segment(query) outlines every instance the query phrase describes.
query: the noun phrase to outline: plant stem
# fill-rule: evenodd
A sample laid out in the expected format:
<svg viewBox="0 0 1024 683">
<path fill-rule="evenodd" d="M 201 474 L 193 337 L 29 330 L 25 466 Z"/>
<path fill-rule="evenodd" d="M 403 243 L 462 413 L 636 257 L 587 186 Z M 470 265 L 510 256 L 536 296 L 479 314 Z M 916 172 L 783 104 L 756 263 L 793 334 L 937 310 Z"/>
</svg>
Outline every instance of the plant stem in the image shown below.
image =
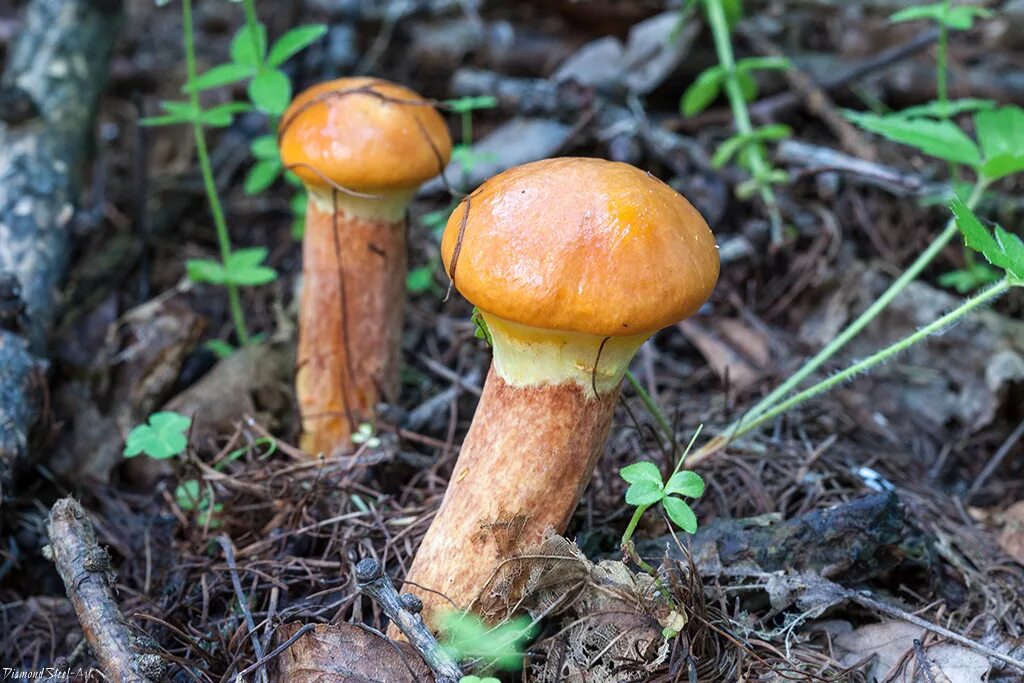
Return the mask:
<svg viewBox="0 0 1024 683">
<path fill-rule="evenodd" d="M 257 17 L 254 0 L 243 0 L 243 4 L 247 29 L 253 45 L 254 54 L 258 63 L 258 68 L 263 66 L 264 53 L 262 47 L 259 34 L 259 23 Z"/>
<path fill-rule="evenodd" d="M 649 509 L 650 505 L 641 505 L 636 508 L 624 532 L 620 545 L 624 546 L 629 543 L 641 518 L 645 512 Z"/>
<path fill-rule="evenodd" d="M 202 121 L 198 89 L 189 87 L 189 101 L 193 111 L 192 125 L 203 182 L 215 227 L 222 262 L 226 267 L 232 254 L 230 238 L 223 210 L 217 190 L 209 155 Z M 193 27 L 192 0 L 182 0 L 182 19 L 188 83 L 193 83 L 197 77 L 197 71 Z M 227 290 L 230 309 L 239 343 L 246 346 L 250 341 L 237 285 L 228 281 L 225 285 Z"/>
<path fill-rule="evenodd" d="M 949 29 L 945 21 L 940 21 L 936 60 L 937 65 L 936 84 L 937 98 L 941 105 L 943 119 L 949 119 L 949 113 L 948 106 L 949 102 L 948 93 L 947 69 L 948 59 L 948 41 Z M 943 4 L 943 16 L 948 15 L 950 8 L 950 0 L 945 0 Z"/>
<path fill-rule="evenodd" d="M 711 28 L 719 62 L 726 72 L 725 88 L 732 112 L 737 132 L 745 137 L 753 133 L 753 128 L 744 96 L 737 77 L 735 58 L 730 40 L 730 33 L 728 23 L 721 0 L 705 0 L 707 15 Z M 759 143 L 753 143 L 748 148 L 748 157 L 751 173 L 758 187 L 759 194 L 767 209 L 772 227 L 772 240 L 775 245 L 782 242 L 782 222 L 773 190 L 765 179 L 769 169 L 763 154 L 763 149 Z"/>
<path fill-rule="evenodd" d="M 902 292 L 942 250 L 958 232 L 955 219 L 950 218 L 944 229 L 918 257 L 889 287 L 880 297 L 818 353 L 806 362 L 791 376 L 751 408 L 741 420 L 755 418 L 769 409 L 783 396 L 792 390 L 849 342 Z M 967 206 L 972 209 L 976 207 L 988 183 L 979 178 L 966 202 Z M 730 432 L 739 427 L 738 421 L 725 431 Z"/>
<path fill-rule="evenodd" d="M 805 401 L 829 390 L 841 383 L 859 374 L 867 371 L 933 334 L 939 333 L 975 309 L 992 301 L 1016 284 L 1007 278 L 979 294 L 964 301 L 956 308 L 914 333 L 858 362 L 854 363 L 844 370 L 800 392 L 738 429 L 734 437 L 741 436 Z"/>
<path fill-rule="evenodd" d="M 664 413 L 651 396 L 643 387 L 635 376 L 631 371 L 626 370 L 626 378 L 631 386 L 641 399 L 649 413 L 652 415 L 667 439 L 670 446 L 674 451 L 675 437 L 672 428 L 667 418 Z"/>
</svg>

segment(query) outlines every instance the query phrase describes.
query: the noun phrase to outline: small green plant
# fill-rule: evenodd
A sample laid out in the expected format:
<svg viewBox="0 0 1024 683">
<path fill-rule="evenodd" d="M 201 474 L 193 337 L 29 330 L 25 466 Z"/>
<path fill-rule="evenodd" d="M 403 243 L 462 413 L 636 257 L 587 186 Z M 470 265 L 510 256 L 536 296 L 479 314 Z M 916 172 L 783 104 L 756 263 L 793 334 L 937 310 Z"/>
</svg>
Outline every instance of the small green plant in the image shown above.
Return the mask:
<svg viewBox="0 0 1024 683">
<path fill-rule="evenodd" d="M 183 454 L 188 444 L 187 433 L 191 425 L 191 418 L 174 412 L 164 411 L 151 414 L 146 423 L 135 427 L 129 432 L 123 452 L 124 457 L 129 458 L 144 455 L 156 459 L 167 459 Z"/>
<path fill-rule="evenodd" d="M 483 678 L 473 675 L 465 676 L 460 678 L 460 683 L 500 683 L 499 679 L 492 677 L 483 677 Z"/>
<path fill-rule="evenodd" d="M 954 115 L 949 105 L 948 88 L 948 39 L 950 30 L 964 31 L 973 27 L 975 19 L 992 17 L 992 11 L 981 7 L 966 5 L 953 7 L 950 0 L 944 0 L 936 3 L 906 8 L 897 12 L 890 16 L 890 21 L 896 23 L 926 19 L 938 24 L 939 36 L 936 57 L 936 84 L 937 102 L 942 118 L 948 118 Z"/>
<path fill-rule="evenodd" d="M 862 127 L 895 142 L 909 146 L 936 158 L 963 164 L 974 173 L 975 179 L 962 203 L 967 210 L 972 212 L 992 183 L 1024 170 L 1024 110 L 1016 106 L 995 107 L 985 101 L 954 102 L 948 111 L 974 112 L 972 118 L 976 139 L 972 139 L 952 121 L 935 118 L 935 107 L 923 107 L 911 115 L 881 115 L 859 112 L 845 112 L 848 118 Z M 781 414 L 781 406 L 797 404 L 802 401 L 779 403 L 806 379 L 854 338 L 898 296 L 942 251 L 959 232 L 956 216 L 949 219 L 945 227 L 893 283 L 863 312 L 830 342 L 789 377 L 723 431 L 721 435 L 701 448 L 694 457 L 699 461 L 732 440 L 748 433 L 771 417 Z M 998 271 L 987 268 L 992 274 L 989 278 L 997 283 L 1002 277 Z"/>
<path fill-rule="evenodd" d="M 364 422 L 359 425 L 355 433 L 351 436 L 351 440 L 354 444 L 361 445 L 365 445 L 370 448 L 376 448 L 380 446 L 381 442 L 380 438 L 375 435 L 374 428 L 372 424 Z"/>
<path fill-rule="evenodd" d="M 186 479 L 176 487 L 174 497 L 177 504 L 183 511 L 196 513 L 196 523 L 203 527 L 216 528 L 221 524 L 217 516 L 223 509 L 223 504 L 214 502 L 211 493 L 203 490 L 200 481 L 193 479 Z"/>
<path fill-rule="evenodd" d="M 872 369 L 932 335 L 942 332 L 973 311 L 992 302 L 1011 288 L 1024 286 L 1024 240 L 997 225 L 993 231 L 989 231 L 971 209 L 968 203 L 956 197 L 950 205 L 954 226 L 963 235 L 966 246 L 979 253 L 994 267 L 1002 272 L 999 281 L 966 300 L 954 309 L 908 336 L 798 393 L 773 407 L 739 423 L 730 438 L 742 436 L 798 405 Z"/>
<path fill-rule="evenodd" d="M 535 635 L 536 629 L 529 617 L 517 617 L 493 627 L 489 626 L 472 614 L 455 611 L 450 611 L 442 615 L 441 622 L 444 636 L 441 642 L 443 648 L 457 661 L 478 660 L 486 666 L 508 671 L 517 671 L 522 668 L 525 644 Z"/>
<path fill-rule="evenodd" d="M 469 177 L 476 164 L 494 159 L 493 154 L 473 150 L 473 111 L 494 108 L 498 102 L 496 98 L 491 96 L 476 96 L 448 100 L 441 102 L 441 109 L 458 114 L 460 122 L 460 141 L 453 146 L 451 160 L 461 169 L 464 185 L 468 184 Z M 421 293 L 433 290 L 439 291 L 434 275 L 440 260 L 435 257 L 428 264 L 411 269 L 407 276 L 407 289 L 414 293 Z M 446 207 L 425 214 L 421 219 L 423 224 L 437 235 L 443 230 L 452 212 L 461 201 L 461 197 L 454 196 Z"/>
<path fill-rule="evenodd" d="M 625 481 L 631 484 L 625 495 L 626 503 L 636 508 L 621 539 L 621 544 L 624 548 L 629 545 L 638 524 L 644 513 L 651 507 L 660 503 L 671 522 L 690 535 L 696 533 L 698 526 L 697 518 L 690 506 L 682 497 L 697 499 L 704 494 L 705 484 L 702 478 L 694 472 L 681 469 L 686 457 L 702 429 L 698 428 L 685 451 L 667 480 L 663 480 L 661 473 L 653 463 L 645 461 L 637 462 L 622 468 L 619 473 Z"/>
<path fill-rule="evenodd" d="M 782 222 L 773 187 L 788 181 L 788 174 L 780 169 L 773 168 L 767 158 L 765 144 L 791 136 L 791 131 L 787 126 L 776 124 L 754 129 L 746 104 L 757 97 L 757 85 L 753 74 L 758 71 L 789 69 L 790 63 L 787 59 L 774 57 L 758 57 L 735 60 L 731 42 L 731 28 L 743 14 L 740 0 L 692 0 L 684 5 L 685 13 L 697 1 L 703 8 L 712 31 L 719 63 L 702 72 L 683 94 L 680 103 L 681 113 L 689 118 L 703 111 L 724 92 L 731 107 L 736 133 L 722 143 L 713 155 L 712 164 L 721 168 L 735 158 L 740 166 L 750 174 L 750 178 L 737 187 L 737 195 L 744 200 L 758 194 L 768 211 L 772 227 L 773 242 L 777 244 L 782 241 Z"/>
<path fill-rule="evenodd" d="M 156 126 L 186 124 L 192 127 L 204 188 L 214 224 L 220 255 L 220 260 L 190 260 L 187 264 L 187 276 L 194 282 L 223 286 L 227 292 L 230 310 L 238 342 L 244 346 L 252 341 L 241 304 L 239 287 L 264 285 L 276 279 L 277 273 L 264 263 L 268 251 L 259 248 L 235 250 L 232 246 L 224 209 L 217 189 L 205 135 L 206 127 L 220 128 L 230 126 L 238 114 L 257 111 L 267 115 L 270 130 L 276 130 L 278 118 L 288 105 L 292 92 L 291 82 L 280 67 L 290 58 L 320 38 L 327 30 L 323 24 L 295 27 L 268 46 L 266 27 L 257 20 L 254 0 L 243 0 L 245 24 L 235 35 L 230 46 L 230 61 L 213 67 L 202 74 L 197 73 L 192 0 L 181 0 L 182 28 L 188 79 L 182 89 L 187 98 L 184 102 L 160 102 L 163 113 L 143 120 L 143 125 Z M 246 192 L 253 193 L 267 189 L 282 172 L 273 135 L 267 134 L 252 141 L 252 153 L 256 160 L 245 182 Z M 248 102 L 231 102 L 204 109 L 199 98 L 201 92 L 234 84 L 247 82 Z M 297 224 L 301 219 L 302 213 L 297 213 Z M 293 207 L 305 203 L 293 202 Z"/>
</svg>

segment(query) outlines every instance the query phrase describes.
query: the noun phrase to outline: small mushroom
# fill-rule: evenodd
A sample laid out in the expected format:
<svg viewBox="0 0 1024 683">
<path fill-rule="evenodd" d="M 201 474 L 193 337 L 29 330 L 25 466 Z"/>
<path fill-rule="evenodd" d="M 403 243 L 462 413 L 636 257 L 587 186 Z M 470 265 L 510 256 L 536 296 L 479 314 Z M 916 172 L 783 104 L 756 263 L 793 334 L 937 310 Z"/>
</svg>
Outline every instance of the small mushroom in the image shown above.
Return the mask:
<svg viewBox="0 0 1024 683">
<path fill-rule="evenodd" d="M 442 257 L 455 288 L 479 309 L 493 341 L 493 361 L 471 425 L 454 468 L 447 492 L 410 568 L 404 589 L 422 598 L 426 623 L 437 630 L 439 613 L 453 605 L 492 614 L 495 600 L 515 602 L 516 595 L 503 595 L 492 580 L 501 563 L 540 539 L 548 527 L 563 533 L 587 485 L 606 440 L 622 377 L 637 349 L 656 331 L 691 316 L 711 294 L 718 277 L 719 259 L 714 237 L 703 218 L 685 198 L 651 175 L 629 165 L 596 159 L 556 158 L 523 165 L 490 178 L 454 211 L 442 239 Z"/>
<path fill-rule="evenodd" d="M 403 86 L 372 78 L 345 78 L 316 85 L 297 96 L 283 116 L 278 132 L 282 163 L 301 178 L 309 193 L 303 249 L 303 285 L 300 305 L 296 392 L 302 419 L 301 448 L 310 453 L 327 453 L 350 446 L 350 437 L 363 422 L 372 421 L 379 400 L 394 401 L 398 390 L 399 355 L 407 270 L 407 206 L 419 185 L 441 172 L 450 157 L 451 139 L 445 122 L 429 102 Z"/>
</svg>

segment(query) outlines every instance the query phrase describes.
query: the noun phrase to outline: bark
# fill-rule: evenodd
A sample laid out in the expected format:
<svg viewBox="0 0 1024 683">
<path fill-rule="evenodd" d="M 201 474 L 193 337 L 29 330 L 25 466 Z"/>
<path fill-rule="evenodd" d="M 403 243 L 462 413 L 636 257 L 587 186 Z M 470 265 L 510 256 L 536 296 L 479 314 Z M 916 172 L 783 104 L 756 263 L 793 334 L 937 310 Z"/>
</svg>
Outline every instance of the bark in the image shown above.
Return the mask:
<svg viewBox="0 0 1024 683">
<path fill-rule="evenodd" d="M 6 488 L 18 461 L 26 457 L 29 431 L 39 418 L 45 386 L 39 379 L 47 338 L 58 308 L 57 294 L 67 267 L 70 248 L 70 227 L 92 139 L 94 119 L 120 17 L 120 3 L 113 0 L 35 0 L 28 6 L 18 39 L 12 44 L 0 83 L 0 277 L 17 281 L 24 304 L 25 324 L 18 330 L 23 343 L 13 334 L 4 333 L 0 397 L 0 486 Z"/>
<path fill-rule="evenodd" d="M 399 361 L 407 264 L 407 233 L 405 221 L 364 218 L 323 210 L 311 201 L 308 208 L 303 257 L 303 285 L 300 307 L 300 325 L 296 377 L 296 392 L 303 423 L 302 449 L 312 454 L 349 448 L 351 435 L 362 422 L 373 422 L 376 406 L 381 400 L 391 402 L 397 397 Z"/>
<path fill-rule="evenodd" d="M 588 482 L 605 443 L 619 389 L 592 399 L 576 384 L 517 387 L 508 385 L 492 367 L 443 501 L 417 553 L 403 590 L 420 597 L 424 604 L 423 617 L 429 627 L 438 631 L 440 613 L 453 607 L 470 608 L 486 616 L 504 616 L 508 606 L 516 602 L 523 583 L 516 572 L 502 572 L 499 582 L 492 580 L 503 560 L 518 556 L 524 548 L 540 541 L 548 527 L 560 533 L 565 530 Z"/>
<path fill-rule="evenodd" d="M 124 618 L 113 595 L 114 575 L 108 553 L 97 544 L 96 536 L 83 508 L 73 497 L 57 500 L 51 510 L 47 527 L 50 544 L 43 552 L 54 562 L 66 588 L 67 595 L 75 610 L 85 637 L 107 679 L 124 683 L 146 683 L 161 679 L 166 671 L 166 663 L 158 654 L 142 652 L 157 645 L 145 636 L 137 636 Z"/>
</svg>

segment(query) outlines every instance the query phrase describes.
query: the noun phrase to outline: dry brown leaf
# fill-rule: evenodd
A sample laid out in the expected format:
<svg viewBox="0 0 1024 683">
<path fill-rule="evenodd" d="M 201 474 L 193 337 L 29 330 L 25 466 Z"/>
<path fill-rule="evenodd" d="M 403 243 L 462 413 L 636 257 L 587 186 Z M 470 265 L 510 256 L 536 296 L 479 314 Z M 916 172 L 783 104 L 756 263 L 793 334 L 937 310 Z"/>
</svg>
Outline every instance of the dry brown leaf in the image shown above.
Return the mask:
<svg viewBox="0 0 1024 683">
<path fill-rule="evenodd" d="M 914 639 L 924 639 L 925 633 L 920 627 L 901 620 L 890 620 L 866 625 L 836 637 L 834 641 L 838 650 L 843 653 L 840 660 L 844 665 L 851 666 L 870 657 L 877 658 L 869 674 L 869 681 L 873 675 L 880 681 L 903 680 L 898 674 L 905 665 L 906 671 L 912 671 L 914 666 Z M 980 683 L 985 680 L 990 668 L 987 657 L 960 645 L 948 643 L 925 647 L 925 651 L 931 667 L 943 673 L 951 683 Z"/>
<path fill-rule="evenodd" d="M 761 333 L 738 319 L 728 319 L 710 322 L 706 325 L 693 319 L 679 323 L 679 328 L 698 349 L 719 378 L 727 382 L 734 391 L 741 392 L 755 385 L 760 379 L 770 359 L 769 340 Z"/>
<path fill-rule="evenodd" d="M 294 683 L 425 683 L 434 681 L 432 674 L 417 652 L 405 644 L 399 644 L 351 624 L 321 624 L 302 636 L 277 658 L 272 680 Z M 277 643 L 284 642 L 301 628 L 301 624 L 289 623 L 281 626 L 276 635 Z"/>
<path fill-rule="evenodd" d="M 1019 501 L 1007 509 L 1001 516 L 1003 527 L 998 539 L 999 545 L 1006 553 L 1020 564 L 1024 566 L 1024 501 Z"/>
</svg>

